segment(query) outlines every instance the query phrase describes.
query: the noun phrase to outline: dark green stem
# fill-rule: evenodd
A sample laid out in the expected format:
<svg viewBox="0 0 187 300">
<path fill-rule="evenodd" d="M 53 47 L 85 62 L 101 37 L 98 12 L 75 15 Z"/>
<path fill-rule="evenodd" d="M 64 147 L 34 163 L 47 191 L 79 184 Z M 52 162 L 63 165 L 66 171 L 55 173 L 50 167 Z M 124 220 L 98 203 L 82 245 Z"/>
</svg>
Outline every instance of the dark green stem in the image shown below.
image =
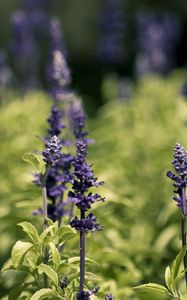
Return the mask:
<svg viewBox="0 0 187 300">
<path fill-rule="evenodd" d="M 182 246 L 185 247 L 186 245 L 186 217 L 184 216 L 182 216 L 181 230 L 182 232 Z M 187 254 L 186 252 L 183 260 L 184 268 L 185 270 L 187 267 Z M 187 271 L 185 271 L 185 276 L 186 288 L 187 286 Z"/>
<path fill-rule="evenodd" d="M 86 231 L 82 230 L 80 232 L 80 292 L 84 289 L 85 277 L 85 232 Z M 81 215 L 79 216 L 81 216 L 81 220 L 85 219 L 85 211 L 83 210 L 80 211 Z"/>
<path fill-rule="evenodd" d="M 43 223 L 44 231 L 48 226 L 48 219 L 47 204 L 48 206 L 47 199 L 46 181 L 50 168 L 50 166 L 47 166 L 46 169 L 46 171 L 44 175 L 41 175 L 42 191 L 43 204 L 43 208 L 44 224 Z M 48 262 L 48 250 L 47 246 L 44 246 L 43 252 L 44 262 L 46 265 Z M 44 287 L 47 288 L 48 286 L 48 279 L 46 275 L 46 274 L 43 275 L 44 281 Z"/>
</svg>

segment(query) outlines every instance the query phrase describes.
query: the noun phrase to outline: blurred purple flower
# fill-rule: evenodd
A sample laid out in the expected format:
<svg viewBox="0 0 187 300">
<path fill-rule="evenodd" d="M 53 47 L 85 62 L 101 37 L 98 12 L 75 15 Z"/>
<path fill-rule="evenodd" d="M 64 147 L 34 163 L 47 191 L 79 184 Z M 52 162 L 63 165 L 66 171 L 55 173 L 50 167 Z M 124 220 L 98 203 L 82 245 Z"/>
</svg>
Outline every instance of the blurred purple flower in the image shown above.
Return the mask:
<svg viewBox="0 0 187 300">
<path fill-rule="evenodd" d="M 76 229 L 77 231 L 92 232 L 102 230 L 102 228 L 100 224 L 96 223 L 96 218 L 91 212 L 85 219 L 81 220 L 79 220 L 76 216 L 70 223 L 71 227 Z"/>
<path fill-rule="evenodd" d="M 91 297 L 90 296 L 97 293 L 99 289 L 99 287 L 96 288 L 92 290 L 88 291 L 83 290 L 78 293 L 77 296 L 77 300 L 91 300 Z"/>
<path fill-rule="evenodd" d="M 46 163 L 46 164 L 51 166 L 55 166 L 61 157 L 61 151 L 60 153 L 61 148 L 61 144 L 59 138 L 57 136 L 53 136 L 46 144 L 46 149 L 42 152 L 44 159 L 43 159 Z"/>
<path fill-rule="evenodd" d="M 107 296 L 106 294 L 105 300 L 114 300 L 114 298 L 112 294 L 108 294 Z"/>
<path fill-rule="evenodd" d="M 81 101 L 77 100 L 76 100 L 72 102 L 70 106 L 69 113 L 70 127 L 73 134 L 77 140 L 85 138 L 86 134 L 87 136 L 89 132 L 84 129 L 85 128 L 86 116 L 83 110 L 81 103 Z"/>
<path fill-rule="evenodd" d="M 46 76 L 49 86 L 49 94 L 54 98 L 52 99 L 57 100 L 59 101 L 64 100 L 69 92 L 69 86 L 71 82 L 71 74 L 67 64 L 66 58 L 64 52 L 63 40 L 62 37 L 60 28 L 60 24 L 57 18 L 53 18 L 50 20 L 49 29 L 49 33 L 50 53 L 46 69 Z"/>
<path fill-rule="evenodd" d="M 185 190 L 187 186 L 187 151 L 180 144 L 176 144 L 174 150 L 174 159 L 172 163 L 172 164 L 177 174 L 177 175 L 170 171 L 167 172 L 167 176 L 173 181 L 174 181 L 173 186 L 177 189 L 173 192 L 176 192 L 174 193 L 179 195 L 178 196 L 174 195 L 173 200 L 177 202 L 177 206 L 181 209 L 183 216 L 187 216 L 187 200 Z"/>
<path fill-rule="evenodd" d="M 123 46 L 126 27 L 123 10 L 123 1 L 119 0 L 105 0 L 104 9 L 102 15 L 101 13 L 100 30 L 101 34 L 98 45 L 98 52 L 99 60 L 104 64 L 117 64 L 121 63 L 124 59 L 124 48 Z"/>
<path fill-rule="evenodd" d="M 137 20 L 138 40 L 137 44 L 138 50 L 136 59 L 135 64 L 135 70 L 136 74 L 140 76 L 150 73 L 156 73 L 160 74 L 165 75 L 174 67 L 175 61 L 174 59 L 175 55 L 175 50 L 180 34 L 180 22 L 178 17 L 174 14 L 163 12 L 158 13 L 154 12 L 146 12 L 142 11 L 137 14 Z"/>
</svg>

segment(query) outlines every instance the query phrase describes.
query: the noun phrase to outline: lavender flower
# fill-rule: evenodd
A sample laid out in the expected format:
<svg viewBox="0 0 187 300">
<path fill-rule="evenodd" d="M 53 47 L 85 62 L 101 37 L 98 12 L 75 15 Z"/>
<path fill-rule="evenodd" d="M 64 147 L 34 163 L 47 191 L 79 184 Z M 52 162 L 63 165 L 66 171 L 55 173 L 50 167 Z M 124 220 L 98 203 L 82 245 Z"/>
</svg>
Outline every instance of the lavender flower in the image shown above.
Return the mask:
<svg viewBox="0 0 187 300">
<path fill-rule="evenodd" d="M 103 12 L 101 16 L 101 27 L 100 31 L 102 32 L 99 42 L 98 48 L 98 52 L 99 58 L 102 63 L 109 64 L 118 64 L 122 62 L 124 58 L 123 40 L 125 33 L 125 27 L 126 27 L 124 18 L 123 9 L 122 4 L 123 6 L 123 0 L 105 0 L 105 7 Z"/>
<path fill-rule="evenodd" d="M 174 192 L 179 195 L 177 196 L 179 197 L 175 196 L 173 198 L 177 203 L 177 205 L 181 210 L 183 216 L 187 216 L 187 200 L 185 192 L 185 189 L 187 185 L 187 153 L 185 149 L 180 144 L 176 144 L 174 150 L 174 159 L 172 163 L 174 167 L 177 174 L 177 175 L 170 171 L 167 172 L 167 176 L 172 180 L 175 182 L 173 184 L 176 189 Z"/>
<path fill-rule="evenodd" d="M 163 13 L 145 12 L 139 12 L 137 16 L 138 42 L 138 52 L 135 64 L 135 70 L 138 75 L 144 75 L 150 73 L 156 73 L 164 75 L 168 73 L 174 65 L 174 54 L 177 42 L 179 38 L 180 32 L 180 23 L 178 18 L 176 15 L 162 12 Z"/>
<path fill-rule="evenodd" d="M 65 215 L 66 211 L 65 213 L 64 203 L 62 201 L 58 201 L 58 203 L 56 204 L 48 203 L 47 210 L 48 218 L 49 218 L 54 222 L 58 220 L 62 220 L 60 219 Z"/>
<path fill-rule="evenodd" d="M 62 140 L 57 143 L 58 144 L 57 155 L 57 160 L 53 161 L 53 163 L 50 167 L 47 175 L 45 184 L 46 188 L 47 197 L 49 201 L 47 208 L 48 217 L 54 221 L 59 220 L 67 213 L 67 203 L 63 201 L 63 196 L 66 189 L 66 185 L 71 181 L 72 177 L 70 173 L 73 157 L 72 155 L 63 153 L 58 151 L 59 147 L 63 146 L 66 143 Z M 42 152 L 47 160 L 51 153 L 48 148 L 52 149 L 50 142 L 54 135 L 56 139 L 59 139 L 62 131 L 66 127 L 62 123 L 63 110 L 59 109 L 57 105 L 52 106 L 50 115 L 47 120 L 49 124 L 48 135 L 45 139 L 45 145 L 46 149 Z M 39 176 L 35 174 L 35 178 L 34 182 L 37 186 L 41 186 L 41 181 Z M 41 213 L 41 209 L 39 209 L 38 213 Z M 49 161 L 54 160 L 50 158 Z"/>
<path fill-rule="evenodd" d="M 27 15 L 24 11 L 17 11 L 12 15 L 11 19 L 12 39 L 10 45 L 10 49 L 13 55 L 15 63 L 15 67 L 17 72 L 17 76 L 20 80 L 24 88 L 32 88 L 38 85 L 37 75 L 38 55 L 37 46 L 35 36 L 31 23 Z"/>
<path fill-rule="evenodd" d="M 182 247 L 186 247 L 186 227 L 187 205 L 186 189 L 187 185 L 187 152 L 184 148 L 184 147 L 179 144 L 176 144 L 174 150 L 174 159 L 172 163 L 177 174 L 177 175 L 171 172 L 172 171 L 167 172 L 167 176 L 172 180 L 174 181 L 173 185 L 176 189 L 174 192 L 179 195 L 172 198 L 177 202 L 177 206 L 181 209 L 182 217 L 181 225 L 182 241 Z M 185 270 L 187 269 L 187 254 L 186 252 L 183 260 L 184 266 Z M 185 271 L 185 279 L 186 283 L 186 287 L 187 285 L 187 271 Z"/>
<path fill-rule="evenodd" d="M 46 74 L 47 80 L 49 84 L 49 92 L 55 100 L 63 100 L 65 95 L 66 96 L 69 92 L 68 91 L 69 84 L 71 83 L 71 76 L 69 68 L 68 68 L 65 56 L 63 52 L 62 41 L 60 34 L 59 29 L 56 23 L 56 20 L 52 19 L 50 23 L 50 41 L 51 51 L 49 56 L 48 63 L 46 69 Z"/>
<path fill-rule="evenodd" d="M 49 35 L 50 41 L 50 47 L 57 50 L 57 49 L 62 51 L 65 57 L 67 57 L 67 50 L 65 49 L 65 45 L 63 37 L 62 32 L 61 26 L 59 18 L 55 17 L 54 17 L 50 19 Z"/>
<path fill-rule="evenodd" d="M 104 201 L 104 197 L 103 199 L 98 193 L 92 194 L 91 192 L 87 194 L 86 192 L 92 187 L 98 187 L 98 186 L 103 184 L 103 182 L 98 182 L 96 176 L 95 178 L 92 169 L 90 168 L 92 167 L 87 164 L 85 159 L 87 155 L 87 146 L 85 142 L 86 141 L 80 140 L 77 143 L 77 155 L 75 159 L 72 164 L 73 164 L 74 168 L 73 175 L 72 187 L 74 192 L 69 192 L 68 197 L 69 195 L 69 200 L 73 201 L 78 208 L 85 211 L 91 208 L 91 205 L 97 201 Z"/>
<path fill-rule="evenodd" d="M 60 153 L 61 148 L 61 144 L 60 141 L 57 136 L 53 136 L 47 144 L 46 148 L 42 153 L 44 157 L 44 161 L 45 161 L 47 165 L 54 166 L 56 166 L 55 165 L 61 157 L 61 151 Z"/>
<path fill-rule="evenodd" d="M 77 296 L 77 300 L 91 300 L 91 297 L 90 296 L 97 293 L 99 289 L 99 287 L 96 288 L 92 290 L 88 291 L 83 290 L 78 293 Z"/>
<path fill-rule="evenodd" d="M 76 229 L 76 230 L 80 232 L 80 231 L 89 232 L 89 231 L 92 232 L 102 230 L 102 229 L 101 225 L 96 223 L 96 218 L 91 212 L 85 219 L 81 220 L 79 220 L 76 216 L 70 223 L 71 227 Z"/>
<path fill-rule="evenodd" d="M 76 100 L 71 104 L 69 112 L 70 126 L 72 132 L 77 140 L 85 138 L 85 137 L 88 133 L 89 132 L 84 130 L 86 119 L 86 117 L 81 104 L 81 101 L 77 100 Z"/>
<path fill-rule="evenodd" d="M 33 53 L 33 47 L 35 51 L 35 43 L 34 36 L 33 34 L 31 25 L 24 11 L 17 11 L 12 15 L 11 20 L 12 36 L 11 49 L 14 54 L 23 56 L 24 55 L 32 55 Z"/>
<path fill-rule="evenodd" d="M 76 217 L 71 221 L 70 225 L 78 231 L 80 232 L 80 283 L 79 292 L 77 295 L 77 299 L 90 299 L 90 291 L 84 291 L 85 277 L 85 235 L 87 231 L 93 231 L 101 229 L 100 225 L 96 223 L 96 218 L 91 212 L 86 218 L 85 212 L 91 208 L 92 204 L 96 201 L 105 201 L 99 194 L 93 194 L 87 191 L 92 187 L 96 187 L 103 184 L 103 182 L 98 182 L 97 178 L 95 177 L 90 165 L 86 164 L 87 148 L 87 142 L 83 139 L 77 140 L 77 155 L 73 162 L 74 170 L 72 174 L 72 184 L 73 192 L 69 192 L 68 196 L 68 200 L 72 201 L 79 208 L 80 212 L 80 220 Z"/>
<path fill-rule="evenodd" d="M 60 286 L 63 290 L 64 289 L 66 288 L 68 284 L 68 280 L 67 277 L 63 277 L 60 281 Z"/>
<path fill-rule="evenodd" d="M 49 0 L 22 0 L 22 5 L 24 10 L 31 12 L 31 11 L 39 9 L 44 9 L 46 10 L 50 8 L 51 6 L 51 2 L 53 1 Z"/>
<path fill-rule="evenodd" d="M 105 300 L 114 300 L 114 298 L 112 294 L 108 294 L 107 296 L 106 294 Z"/>
<path fill-rule="evenodd" d="M 47 120 L 50 126 L 50 128 L 48 130 L 49 136 L 55 136 L 53 135 L 59 136 L 61 132 L 62 129 L 65 128 L 61 121 L 63 115 L 63 111 L 61 110 L 56 106 L 52 106 L 51 110 L 51 114 Z"/>
</svg>

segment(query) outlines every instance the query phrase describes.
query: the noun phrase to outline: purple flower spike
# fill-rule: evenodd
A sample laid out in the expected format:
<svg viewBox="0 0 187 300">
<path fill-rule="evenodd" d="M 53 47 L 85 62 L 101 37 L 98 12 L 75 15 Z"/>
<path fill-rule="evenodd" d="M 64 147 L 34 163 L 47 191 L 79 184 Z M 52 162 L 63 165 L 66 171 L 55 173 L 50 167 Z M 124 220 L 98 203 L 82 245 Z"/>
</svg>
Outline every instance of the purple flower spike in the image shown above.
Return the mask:
<svg viewBox="0 0 187 300">
<path fill-rule="evenodd" d="M 76 139 L 83 139 L 88 133 L 88 131 L 85 131 L 84 126 L 85 128 L 86 117 L 81 104 L 81 101 L 77 100 L 72 103 L 69 111 L 70 125 L 72 132 L 74 135 Z"/>
<path fill-rule="evenodd" d="M 99 287 L 96 288 L 92 290 L 88 291 L 83 290 L 78 293 L 77 296 L 77 300 L 91 300 L 91 297 L 90 296 L 97 293 L 99 289 Z"/>
<path fill-rule="evenodd" d="M 114 300 L 114 298 L 112 294 L 108 294 L 107 296 L 106 294 L 105 300 Z"/>
<path fill-rule="evenodd" d="M 71 227 L 75 228 L 77 231 L 90 232 L 98 231 L 102 230 L 102 226 L 100 224 L 96 223 L 97 220 L 95 216 L 91 213 L 84 219 L 80 220 L 76 217 L 70 222 Z"/>
<path fill-rule="evenodd" d="M 186 192 L 185 190 L 187 186 L 187 153 L 185 149 L 180 144 L 176 144 L 174 150 L 174 159 L 172 163 L 173 166 L 178 175 L 175 175 L 172 171 L 168 171 L 166 175 L 173 181 L 173 185 L 176 189 L 174 192 L 179 195 L 177 197 L 176 194 L 173 198 L 174 201 L 176 201 L 177 205 L 181 210 L 183 216 L 187 216 L 187 203 Z"/>
<path fill-rule="evenodd" d="M 33 54 L 33 48 L 35 52 L 35 50 L 36 44 L 35 46 L 35 41 L 31 25 L 24 11 L 17 11 L 12 15 L 11 20 L 12 36 L 11 46 L 11 50 L 14 54 L 22 56 L 25 55 L 29 55 Z"/>
<path fill-rule="evenodd" d="M 175 66 L 175 52 L 176 48 L 180 35 L 181 30 L 180 21 L 176 15 L 171 13 L 162 12 L 156 13 L 152 11 L 140 11 L 137 15 L 138 47 L 138 51 L 135 63 L 135 70 L 137 75 L 140 76 L 151 73 L 154 73 L 163 75 L 167 75 L 170 70 Z"/>
<path fill-rule="evenodd" d="M 50 44 L 52 49 L 58 49 L 62 51 L 66 58 L 66 51 L 63 37 L 62 33 L 60 20 L 56 17 L 52 17 L 54 18 L 51 18 L 50 23 L 49 33 L 50 35 Z"/>
<path fill-rule="evenodd" d="M 96 177 L 94 177 L 94 174 L 91 168 L 91 166 L 86 163 L 87 150 L 87 146 L 84 140 L 79 140 L 77 143 L 77 155 L 73 163 L 74 167 L 73 178 L 73 189 L 75 193 L 75 194 L 72 195 L 77 199 L 77 206 L 80 206 L 80 202 L 85 203 L 85 197 L 86 197 L 87 198 L 87 202 L 91 204 L 99 199 L 99 200 L 103 199 L 97 193 L 93 196 L 90 192 L 87 196 L 84 197 L 80 196 L 80 194 L 83 195 L 86 191 L 87 193 L 88 189 L 95 186 L 96 187 L 103 184 L 103 182 L 98 182 Z"/>
<path fill-rule="evenodd" d="M 50 29 L 49 27 L 50 34 L 50 38 L 49 36 L 51 49 L 46 70 L 46 77 L 49 84 L 49 92 L 52 97 L 56 100 L 59 101 L 64 100 L 67 96 L 68 93 L 69 95 L 68 89 L 71 82 L 71 74 L 67 64 L 65 55 L 64 54 L 63 40 L 61 34 L 59 21 L 55 18 L 51 18 L 53 19 L 50 22 Z"/>
<path fill-rule="evenodd" d="M 44 162 L 45 160 L 46 164 L 53 166 L 58 162 L 61 157 L 61 151 L 60 153 L 61 148 L 61 144 L 60 141 L 57 136 L 53 136 L 50 140 L 51 141 L 47 142 L 47 146 L 45 150 L 42 153 L 44 157 Z"/>
<path fill-rule="evenodd" d="M 63 111 L 58 108 L 57 106 L 53 106 L 51 109 L 51 114 L 49 118 L 47 120 L 50 126 L 50 129 L 49 127 L 48 132 L 50 136 L 55 136 L 53 135 L 59 136 L 61 132 L 62 129 L 65 128 L 61 121 L 63 115 Z"/>
<path fill-rule="evenodd" d="M 184 149 L 180 144 L 176 144 L 174 150 L 174 159 L 172 163 L 176 171 L 179 175 L 180 176 L 186 176 L 187 174 L 187 153 Z"/>
</svg>

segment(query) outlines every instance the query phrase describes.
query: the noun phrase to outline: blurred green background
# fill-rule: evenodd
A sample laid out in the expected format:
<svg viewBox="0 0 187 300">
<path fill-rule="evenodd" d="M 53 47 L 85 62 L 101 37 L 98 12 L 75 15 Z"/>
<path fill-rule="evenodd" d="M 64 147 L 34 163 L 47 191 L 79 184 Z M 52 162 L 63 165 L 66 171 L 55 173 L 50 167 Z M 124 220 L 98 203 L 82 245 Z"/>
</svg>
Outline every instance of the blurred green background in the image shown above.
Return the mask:
<svg viewBox="0 0 187 300">
<path fill-rule="evenodd" d="M 83 97 L 87 113 L 91 116 L 88 120 L 90 135 L 96 142 L 90 146 L 89 161 L 94 163 L 95 174 L 105 183 L 101 193 L 106 196 L 106 202 L 100 206 L 95 205 L 95 213 L 104 228 L 102 232 L 88 236 L 87 256 L 100 263 L 100 267 L 93 270 L 98 275 L 101 288 L 114 294 L 116 300 L 129 299 L 144 299 L 134 294 L 132 287 L 144 282 L 154 282 L 163 283 L 164 269 L 173 259 L 180 248 L 180 213 L 172 199 L 173 188 L 170 181 L 165 175 L 171 167 L 174 143 L 179 142 L 187 148 L 187 102 L 181 95 L 181 90 L 185 77 L 185 71 L 181 69 L 174 71 L 167 77 L 150 75 L 132 83 L 129 99 L 119 96 L 119 87 L 122 78 L 127 77 L 134 80 L 133 67 L 136 50 L 136 42 L 134 16 L 139 9 L 164 9 L 177 13 L 182 21 L 182 33 L 176 55 L 178 68 L 185 65 L 187 49 L 187 4 L 183 1 L 140 1 L 136 0 L 123 1 L 128 23 L 128 42 L 124 46 L 127 55 L 122 64 L 105 67 L 97 59 L 95 54 L 100 33 L 98 19 L 103 7 L 103 1 L 72 0 L 60 1 L 54 0 L 53 14 L 60 17 L 69 55 L 69 63 L 73 76 L 73 89 Z M 46 131 L 48 117 L 51 104 L 51 100 L 44 91 L 37 91 L 22 95 L 19 90 L 0 89 L 1 102 L 0 111 L 0 249 L 0 260 L 1 266 L 9 258 L 12 245 L 23 235 L 16 225 L 20 221 L 27 219 L 39 227 L 38 219 L 32 216 L 32 211 L 41 205 L 40 191 L 32 184 L 32 170 L 20 159 L 24 152 L 42 149 L 41 137 Z M 0 48 L 7 48 L 10 40 L 10 28 L 9 19 L 12 12 L 20 7 L 20 1 L 1 0 L 0 9 Z M 7 272 L 0 276 L 0 299 L 8 294 L 12 287 L 22 282 L 23 274 L 13 275 Z"/>
</svg>

